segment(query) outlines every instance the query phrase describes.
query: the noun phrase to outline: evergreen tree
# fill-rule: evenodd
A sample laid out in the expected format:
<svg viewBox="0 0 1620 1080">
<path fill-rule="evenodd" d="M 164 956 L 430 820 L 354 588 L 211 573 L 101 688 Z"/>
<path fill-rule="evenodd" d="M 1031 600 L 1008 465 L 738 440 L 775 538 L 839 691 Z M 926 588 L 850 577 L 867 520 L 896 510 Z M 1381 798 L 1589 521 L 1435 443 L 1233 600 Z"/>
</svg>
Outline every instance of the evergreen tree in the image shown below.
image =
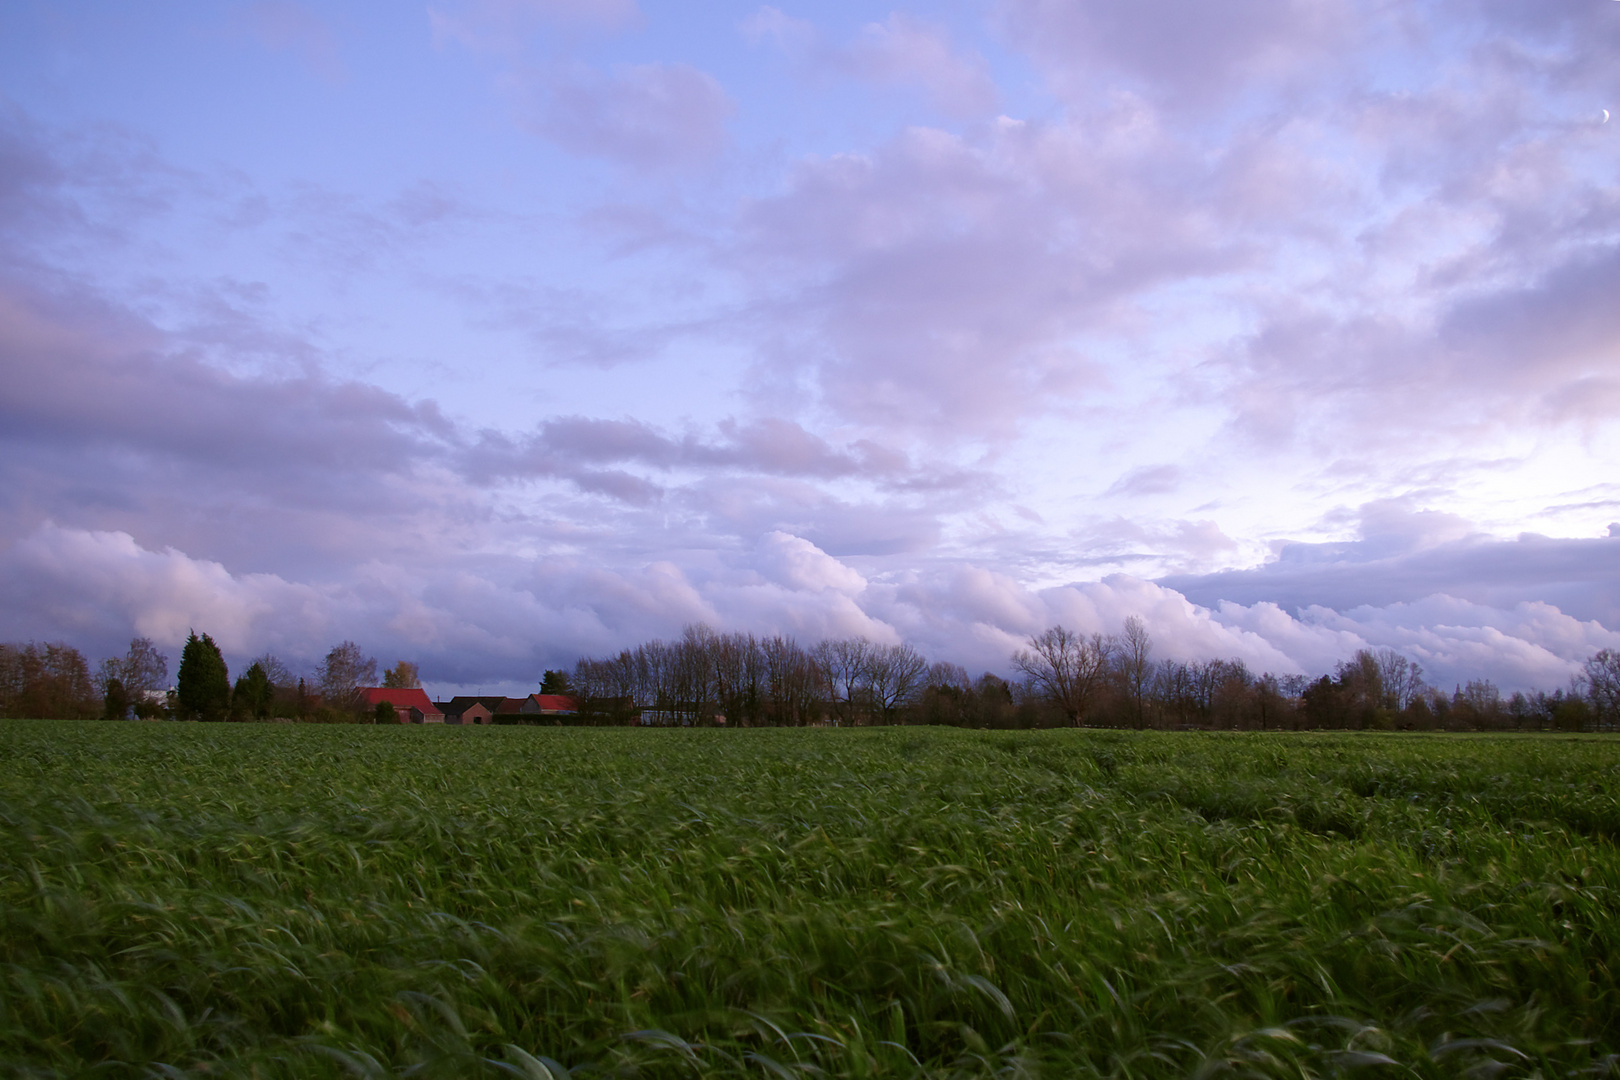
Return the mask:
<svg viewBox="0 0 1620 1080">
<path fill-rule="evenodd" d="M 184 647 L 177 676 L 176 700 L 179 718 L 212 721 L 224 719 L 229 712 L 230 686 L 227 668 L 219 649 L 209 635 L 205 634 L 200 637 L 193 631 Z"/>
<path fill-rule="evenodd" d="M 122 681 L 116 677 L 106 679 L 104 691 L 104 717 L 109 720 L 124 720 L 128 716 L 131 706 L 129 694 Z"/>
<path fill-rule="evenodd" d="M 256 661 L 237 680 L 233 689 L 231 699 L 233 711 L 254 719 L 264 719 L 268 716 L 275 689 L 261 663 Z"/>
</svg>

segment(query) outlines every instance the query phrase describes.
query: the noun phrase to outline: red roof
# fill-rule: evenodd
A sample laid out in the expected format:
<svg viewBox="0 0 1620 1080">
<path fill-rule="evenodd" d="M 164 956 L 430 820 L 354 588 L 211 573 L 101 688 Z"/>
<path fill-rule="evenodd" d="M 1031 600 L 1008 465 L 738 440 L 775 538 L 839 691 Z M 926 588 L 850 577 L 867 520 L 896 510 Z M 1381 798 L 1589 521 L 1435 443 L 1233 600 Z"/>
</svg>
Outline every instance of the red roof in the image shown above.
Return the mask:
<svg viewBox="0 0 1620 1080">
<path fill-rule="evenodd" d="M 545 712 L 577 712 L 576 700 L 570 695 L 555 695 L 533 694 L 529 697 L 535 702 L 539 709 Z"/>
<path fill-rule="evenodd" d="M 416 708 L 426 715 L 440 713 L 422 688 L 362 688 L 360 693 L 365 704 L 373 708 L 380 702 L 385 702 L 398 708 Z"/>
</svg>

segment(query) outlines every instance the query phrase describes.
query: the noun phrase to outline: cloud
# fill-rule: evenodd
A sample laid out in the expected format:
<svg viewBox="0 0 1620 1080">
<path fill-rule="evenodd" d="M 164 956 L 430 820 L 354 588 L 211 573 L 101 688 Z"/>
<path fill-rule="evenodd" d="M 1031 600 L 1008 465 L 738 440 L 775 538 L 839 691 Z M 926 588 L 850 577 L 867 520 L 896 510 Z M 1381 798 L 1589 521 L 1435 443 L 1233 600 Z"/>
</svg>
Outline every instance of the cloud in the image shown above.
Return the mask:
<svg viewBox="0 0 1620 1080">
<path fill-rule="evenodd" d="M 1433 595 L 1415 603 L 1401 603 L 1379 608 L 1365 605 L 1341 612 L 1311 607 L 1302 612 L 1302 619 L 1320 626 L 1355 633 L 1373 647 L 1391 647 L 1423 665 L 1429 679 L 1442 689 L 1484 676 L 1509 689 L 1559 689 L 1579 674 L 1581 664 L 1596 651 L 1620 644 L 1620 635 L 1593 620 L 1581 621 L 1544 602 L 1521 602 L 1505 609 L 1473 603 L 1446 595 Z"/>
<path fill-rule="evenodd" d="M 1510 541 L 1477 534 L 1467 522 L 1454 516 L 1406 509 L 1402 504 L 1384 501 L 1363 508 L 1362 539 L 1335 543 L 1282 545 L 1276 560 L 1257 568 L 1165 577 L 1161 582 L 1201 604 L 1273 602 L 1293 612 L 1317 608 L 1345 611 L 1361 607 L 1416 603 L 1436 594 L 1475 604 L 1511 610 L 1524 603 L 1548 602 L 1575 618 L 1620 628 L 1620 547 L 1613 536 L 1592 539 L 1554 538 L 1527 534 Z"/>
<path fill-rule="evenodd" d="M 844 50 L 843 60 L 853 72 L 868 79 L 916 85 L 923 89 L 942 110 L 955 115 L 974 116 L 993 114 L 1000 95 L 982 56 L 957 50 L 945 28 L 896 12 L 883 22 L 865 24 L 856 40 Z"/>
<path fill-rule="evenodd" d="M 996 86 L 971 23 L 893 14 L 835 41 L 771 8 L 744 25 L 865 112 L 799 97 L 763 103 L 796 120 L 785 132 L 732 121 L 760 84 L 720 82 L 652 37 L 612 42 L 640 13 L 619 3 L 469 3 L 432 12 L 438 40 L 487 51 L 523 125 L 586 163 L 541 151 L 546 190 L 506 182 L 511 156 L 457 158 L 477 198 L 438 175 L 359 192 L 173 167 L 152 150 L 177 128 L 50 130 L 8 106 L 0 114 L 0 538 L 13 634 L 106 637 L 198 619 L 247 650 L 264 641 L 312 657 L 343 635 L 423 656 L 447 679 L 486 679 L 710 621 L 724 628 L 914 640 L 938 656 L 998 669 L 1024 636 L 1060 619 L 1103 633 L 1141 612 L 1167 656 L 1239 655 L 1258 668 L 1320 672 L 1365 644 L 1410 649 L 1436 676 L 1556 682 L 1620 620 L 1611 537 L 1494 539 L 1474 524 L 1536 502 L 1554 474 L 1588 533 L 1615 515 L 1603 471 L 1620 402 L 1612 132 L 1590 122 L 1620 77 L 1607 8 L 1453 0 L 1372 8 L 1267 0 L 1210 8 L 1005 0 L 995 45 L 1024 49 L 1046 87 Z M 265 46 L 319 59 L 319 36 L 291 5 L 258 6 Z M 452 364 L 503 388 L 450 417 L 429 396 Z M 927 94 L 937 123 L 884 127 L 894 86 Z M 596 414 L 643 377 L 670 393 L 642 414 Z M 1272 564 L 1230 570 L 1279 534 L 1353 537 L 1283 546 Z M 513 393 L 549 402 L 513 422 Z M 1121 568 L 1137 575 L 1035 588 Z M 589 65 L 570 49 L 593 34 Z"/>
<path fill-rule="evenodd" d="M 514 52 L 522 49 L 536 32 L 547 26 L 604 31 L 622 30 L 641 22 L 642 16 L 635 0 L 468 0 L 447 10 L 428 9 L 435 44 L 452 41 L 479 51 Z"/>
<path fill-rule="evenodd" d="M 194 559 L 172 548 L 154 552 L 141 547 L 128 533 L 66 529 L 48 522 L 4 551 L 9 631 L 13 634 L 31 633 L 42 623 L 77 639 L 96 642 L 106 652 L 131 635 L 149 636 L 165 647 L 177 648 L 196 626 L 215 637 L 224 649 L 238 654 L 279 645 L 324 631 L 330 595 L 265 574 L 234 576 L 218 561 Z"/>
<path fill-rule="evenodd" d="M 378 562 L 342 583 L 314 584 L 273 574 L 232 572 L 220 562 L 142 546 L 127 533 L 73 529 L 47 523 L 0 551 L 0 635 L 69 639 L 96 653 L 115 654 L 133 633 L 147 635 L 174 650 L 192 627 L 213 634 L 236 661 L 268 648 L 309 666 L 335 641 L 351 637 L 376 654 L 416 658 L 431 683 L 520 685 L 543 668 L 676 633 L 687 623 L 702 621 L 722 630 L 796 634 L 806 640 L 858 634 L 879 642 L 912 641 L 933 657 L 1006 673 L 1009 656 L 1028 636 L 1058 622 L 1083 633 L 1116 633 L 1128 616 L 1142 617 L 1154 640 L 1156 656 L 1184 660 L 1237 657 L 1259 672 L 1320 674 L 1361 648 L 1392 646 L 1419 662 L 1439 685 L 1490 676 L 1507 690 L 1561 686 L 1599 648 L 1620 646 L 1620 634 L 1539 601 L 1497 607 L 1437 594 L 1415 602 L 1337 610 L 1311 606 L 1292 616 L 1273 603 L 1197 605 L 1177 590 L 1121 574 L 1100 581 L 1034 591 L 988 568 L 962 563 L 871 578 L 801 537 L 775 530 L 749 547 L 639 563 L 551 555 L 533 559 L 445 558 L 418 567 Z"/>
<path fill-rule="evenodd" d="M 571 152 L 644 169 L 696 165 L 714 157 L 726 144 L 726 124 L 736 106 L 716 79 L 685 63 L 619 65 L 606 72 L 583 66 L 570 66 L 530 74 L 523 81 L 521 116 L 525 126 Z"/>
<path fill-rule="evenodd" d="M 1215 273 L 1232 262 L 1231 243 L 1203 227 L 1204 211 L 1190 192 L 1169 191 L 1149 174 L 1173 163 L 1155 135 L 1110 146 L 1109 138 L 1134 122 L 1125 107 L 1094 132 L 1061 125 L 1002 122 L 985 145 L 938 129 L 912 128 L 870 154 L 850 154 L 801 162 L 784 194 L 749 204 L 742 217 L 742 245 L 731 260 L 736 272 L 772 282 L 772 295 L 763 302 L 767 325 L 801 328 L 806 345 L 780 344 L 766 363 L 814 371 L 824 405 L 854 421 L 882 427 L 1005 437 L 1020 420 L 1071 402 L 1104 385 L 1103 366 L 1087 354 L 1088 334 L 1106 327 L 1130 333 L 1130 301 L 1159 284 Z"/>
<path fill-rule="evenodd" d="M 1106 494 L 1113 495 L 1142 496 L 1175 492 L 1182 485 L 1182 470 L 1176 465 L 1141 466 L 1129 472 L 1111 485 Z"/>
<path fill-rule="evenodd" d="M 987 63 L 976 51 L 959 49 L 944 26 L 896 11 L 886 21 L 866 23 L 851 41 L 837 45 L 826 41 L 812 22 L 791 17 L 766 5 L 744 20 L 740 27 L 744 36 L 756 45 L 767 41 L 783 51 L 811 76 L 841 75 L 873 83 L 901 85 L 919 89 L 943 112 L 958 117 L 982 117 L 995 113 L 1000 95 Z"/>
<path fill-rule="evenodd" d="M 914 468 L 904 453 L 871 440 L 859 440 L 841 450 L 795 421 L 765 415 L 748 421 L 722 420 L 711 437 L 691 431 L 677 436 L 645 421 L 630 419 L 613 420 L 581 416 L 558 416 L 542 422 L 531 434 L 515 438 L 500 431 L 486 430 L 466 453 L 466 469 L 483 480 L 565 474 L 569 468 L 632 464 L 667 473 L 678 470 L 734 470 L 767 475 L 827 480 L 860 478 L 897 488 L 960 488 L 970 481 L 968 474 L 955 470 Z"/>
<path fill-rule="evenodd" d="M 1309 65 L 1331 65 L 1356 43 L 1350 6 L 1331 0 L 1238 0 L 1217 6 L 1150 0 L 1123 6 L 1106 0 L 1002 0 L 996 15 L 1009 34 L 1040 62 L 1056 86 L 1076 97 L 1095 82 L 1099 69 L 1125 73 L 1143 87 L 1203 106 L 1255 81 L 1293 73 Z"/>
<path fill-rule="evenodd" d="M 818 43 L 820 35 L 812 21 L 789 16 L 776 7 L 766 5 L 760 8 L 742 20 L 738 25 L 739 30 L 750 43 L 757 45 L 767 41 L 779 48 L 797 51 L 808 49 Z"/>
<path fill-rule="evenodd" d="M 239 22 L 266 48 L 274 52 L 291 51 L 298 55 L 309 70 L 323 80 L 334 83 L 342 81 L 347 75 L 339 53 L 337 38 L 330 25 L 307 7 L 291 0 L 258 0 L 246 7 L 238 16 Z"/>
<path fill-rule="evenodd" d="M 1556 419 L 1580 409 L 1581 394 L 1570 395 L 1573 383 L 1589 393 L 1602 387 L 1611 395 L 1620 376 L 1620 315 L 1613 300 L 1620 291 L 1620 246 L 1612 243 L 1578 252 L 1528 285 L 1500 289 L 1459 302 L 1448 311 L 1437 335 L 1455 358 L 1453 370 L 1474 384 L 1492 386 L 1504 393 L 1538 392 Z M 1585 406 L 1591 409 L 1606 396 L 1600 393 Z"/>
<path fill-rule="evenodd" d="M 760 543 L 760 567 L 773 580 L 791 589 L 803 591 L 831 591 L 855 597 L 865 590 L 867 582 L 857 571 L 839 562 L 808 541 L 784 532 L 775 531 L 765 534 Z"/>
<path fill-rule="evenodd" d="M 254 469 L 267 459 L 308 479 L 359 469 L 388 471 L 420 459 L 426 443 L 450 430 L 433 405 L 413 405 L 370 384 L 330 381 L 315 373 L 291 378 L 235 376 L 172 349 L 174 342 L 150 324 L 83 291 L 69 288 L 49 295 L 0 278 L 0 414 L 3 439 L 33 453 L 50 448 L 71 453 L 95 447 L 117 447 L 155 457 L 204 463 L 216 470 Z"/>
</svg>

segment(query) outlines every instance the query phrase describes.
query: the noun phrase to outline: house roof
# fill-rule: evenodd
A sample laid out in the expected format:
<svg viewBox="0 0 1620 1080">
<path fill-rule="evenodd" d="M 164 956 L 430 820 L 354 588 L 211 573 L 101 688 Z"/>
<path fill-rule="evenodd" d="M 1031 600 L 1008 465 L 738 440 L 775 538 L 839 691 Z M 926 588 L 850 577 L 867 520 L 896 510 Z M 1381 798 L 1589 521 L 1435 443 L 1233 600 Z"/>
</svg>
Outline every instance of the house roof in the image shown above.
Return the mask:
<svg viewBox="0 0 1620 1080">
<path fill-rule="evenodd" d="M 378 703 L 385 702 L 398 708 L 407 708 L 414 707 L 426 714 L 433 714 L 441 712 L 428 697 L 422 688 L 379 688 L 362 688 L 359 692 L 364 704 L 374 708 Z"/>
<path fill-rule="evenodd" d="M 530 694 L 528 699 L 535 703 L 540 710 L 547 712 L 574 712 L 578 710 L 575 698 L 569 695 Z"/>
<path fill-rule="evenodd" d="M 474 704 L 483 705 L 492 715 L 517 712 L 523 699 L 512 699 L 499 696 L 454 696 L 450 702 L 452 712 L 459 713 Z"/>
</svg>

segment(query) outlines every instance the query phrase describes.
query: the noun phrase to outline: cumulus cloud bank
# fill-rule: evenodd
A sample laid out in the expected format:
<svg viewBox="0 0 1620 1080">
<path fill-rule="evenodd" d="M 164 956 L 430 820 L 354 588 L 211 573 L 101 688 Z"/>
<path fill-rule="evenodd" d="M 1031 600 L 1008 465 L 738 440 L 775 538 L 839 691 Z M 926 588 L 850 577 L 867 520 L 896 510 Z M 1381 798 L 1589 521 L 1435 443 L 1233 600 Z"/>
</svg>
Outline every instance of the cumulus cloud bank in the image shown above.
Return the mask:
<svg viewBox="0 0 1620 1080">
<path fill-rule="evenodd" d="M 504 567 L 366 568 L 341 584 L 294 583 L 274 574 L 232 574 L 217 562 L 143 548 L 126 533 L 86 531 L 45 524 L 0 555 L 4 630 L 14 635 L 45 624 L 112 653 L 133 632 L 176 650 L 193 627 L 204 626 L 237 659 L 268 649 L 310 666 L 339 637 L 360 637 L 383 655 L 412 655 L 439 684 L 521 684 L 520 669 L 558 664 L 703 622 L 722 630 L 793 634 L 806 641 L 858 635 L 883 643 L 910 641 L 934 656 L 1001 673 L 1026 638 L 1057 622 L 1082 632 L 1115 633 L 1131 615 L 1147 624 L 1159 656 L 1177 659 L 1234 658 L 1273 674 L 1320 674 L 1360 648 L 1393 647 L 1415 660 L 1442 686 L 1490 672 L 1507 689 L 1561 686 L 1599 649 L 1620 647 L 1620 634 L 1537 601 L 1496 608 L 1436 594 L 1415 602 L 1337 610 L 1314 605 L 1292 615 L 1274 603 L 1197 605 L 1176 590 L 1121 574 L 1084 584 L 1032 590 L 1002 575 L 968 564 L 942 565 L 925 574 L 888 574 L 872 579 L 799 537 L 776 531 L 723 558 L 615 569 L 566 558 L 508 561 Z"/>
<path fill-rule="evenodd" d="M 1363 646 L 1400 648 L 1443 684 L 1487 676 L 1506 686 L 1558 686 L 1620 627 L 1620 507 L 1619 126 L 1620 6 L 1409 0 L 1379 6 L 1252 0 L 1221 6 L 1005 0 L 977 9 L 925 3 L 861 18 L 776 4 L 743 14 L 646 0 L 451 0 L 323 19 L 298 3 L 249 4 L 231 16 L 167 7 L 137 27 L 21 4 L 0 47 L 0 619 L 5 637 L 67 638 L 106 652 L 140 632 L 172 647 L 195 625 L 240 657 L 270 648 L 307 663 L 345 636 L 414 659 L 444 685 L 522 684 L 542 668 L 705 621 L 718 628 L 912 642 L 936 657 L 995 671 L 1028 635 L 1054 622 L 1105 633 L 1140 615 L 1166 657 L 1233 656 L 1275 673 L 1320 673 Z"/>
</svg>

